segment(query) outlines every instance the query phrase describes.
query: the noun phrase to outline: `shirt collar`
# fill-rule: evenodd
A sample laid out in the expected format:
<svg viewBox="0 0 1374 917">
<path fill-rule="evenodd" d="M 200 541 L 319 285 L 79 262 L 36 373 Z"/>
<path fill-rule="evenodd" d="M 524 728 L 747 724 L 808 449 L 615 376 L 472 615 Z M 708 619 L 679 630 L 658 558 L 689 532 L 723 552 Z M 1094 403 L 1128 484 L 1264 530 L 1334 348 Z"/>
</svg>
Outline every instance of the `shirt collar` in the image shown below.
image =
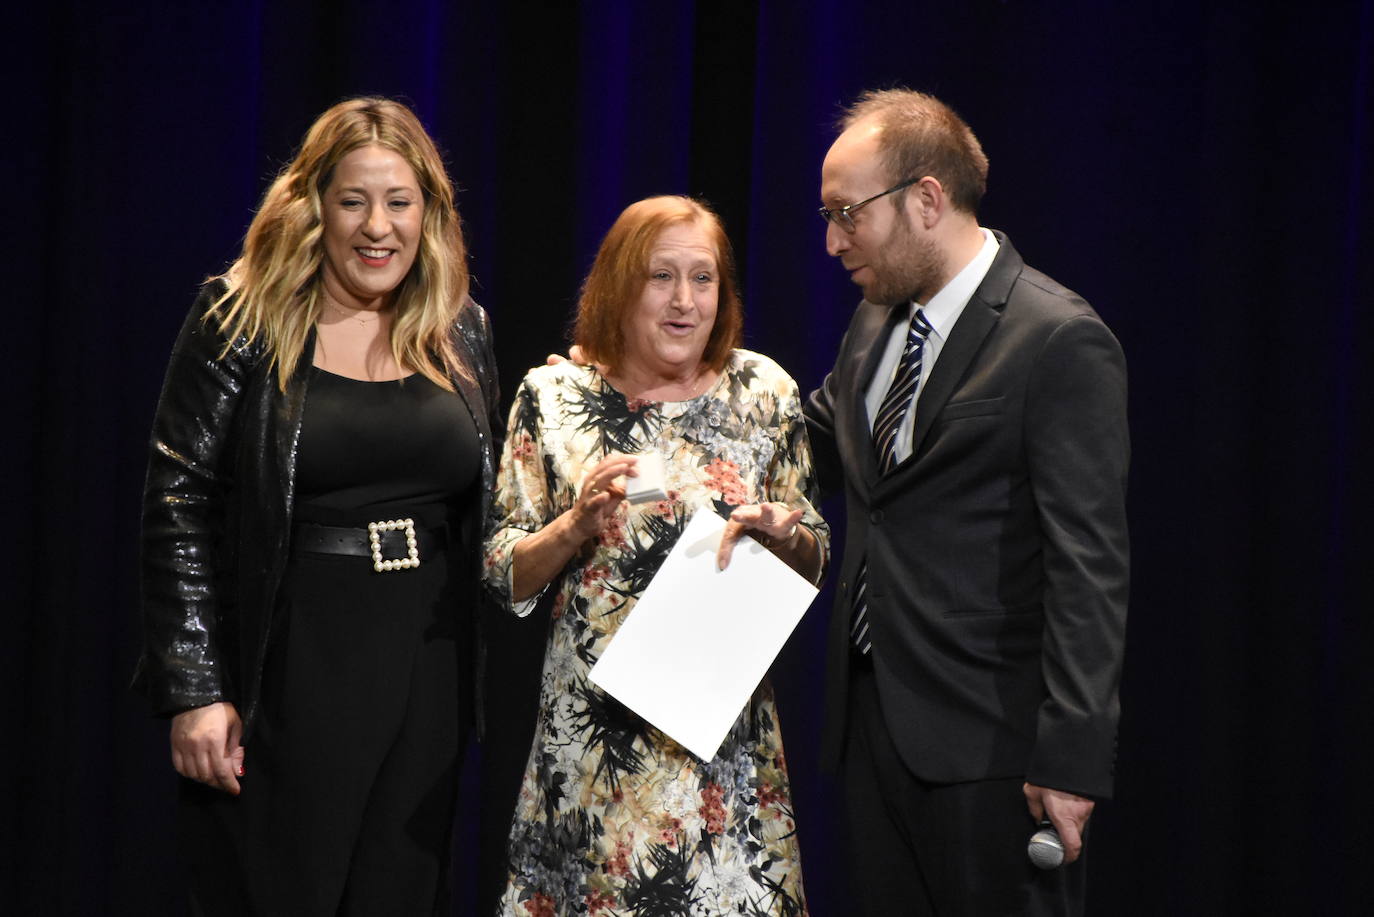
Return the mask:
<svg viewBox="0 0 1374 917">
<path fill-rule="evenodd" d="M 939 338 L 946 339 L 965 306 L 985 277 L 999 249 L 999 244 L 991 231 L 983 227 L 978 227 L 984 236 L 983 245 L 973 259 L 923 306 L 915 302 L 910 303 L 910 315 L 914 316 L 916 308 L 923 308 L 925 317 Z"/>
</svg>

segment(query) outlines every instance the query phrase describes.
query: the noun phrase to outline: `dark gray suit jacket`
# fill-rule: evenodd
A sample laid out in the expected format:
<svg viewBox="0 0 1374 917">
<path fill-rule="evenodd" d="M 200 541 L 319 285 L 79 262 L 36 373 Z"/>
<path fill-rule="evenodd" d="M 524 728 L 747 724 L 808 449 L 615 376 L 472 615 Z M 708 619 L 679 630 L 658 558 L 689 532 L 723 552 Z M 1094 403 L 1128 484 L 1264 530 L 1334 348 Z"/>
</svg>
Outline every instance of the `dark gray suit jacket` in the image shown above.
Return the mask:
<svg viewBox="0 0 1374 917">
<path fill-rule="evenodd" d="M 1121 346 L 1083 299 L 1026 265 L 1000 232 L 1000 251 L 945 342 L 918 402 L 911 457 L 880 479 L 862 397 L 893 324 L 907 312 L 862 301 L 845 336 L 834 369 L 806 406 L 808 424 L 823 490 L 846 496 L 847 532 L 828 650 L 827 720 L 823 756 L 833 768 L 842 755 L 849 665 L 848 630 L 854 573 L 866 556 L 874 668 L 884 716 L 899 754 L 919 778 L 938 783 L 1021 776 L 1033 783 L 1097 798 L 1111 796 L 1128 586 L 1126 368 Z"/>
</svg>

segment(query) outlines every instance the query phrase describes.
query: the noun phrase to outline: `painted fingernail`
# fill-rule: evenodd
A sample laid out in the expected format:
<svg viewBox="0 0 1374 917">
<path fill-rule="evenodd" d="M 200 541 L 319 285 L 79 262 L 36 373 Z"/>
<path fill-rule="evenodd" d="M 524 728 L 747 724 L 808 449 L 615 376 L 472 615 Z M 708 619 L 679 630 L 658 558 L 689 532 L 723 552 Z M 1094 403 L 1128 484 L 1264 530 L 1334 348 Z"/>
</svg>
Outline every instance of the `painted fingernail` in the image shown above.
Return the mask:
<svg viewBox="0 0 1374 917">
<path fill-rule="evenodd" d="M 245 769 L 243 765 L 239 765 L 236 770 L 236 776 L 241 777 L 245 776 Z"/>
</svg>

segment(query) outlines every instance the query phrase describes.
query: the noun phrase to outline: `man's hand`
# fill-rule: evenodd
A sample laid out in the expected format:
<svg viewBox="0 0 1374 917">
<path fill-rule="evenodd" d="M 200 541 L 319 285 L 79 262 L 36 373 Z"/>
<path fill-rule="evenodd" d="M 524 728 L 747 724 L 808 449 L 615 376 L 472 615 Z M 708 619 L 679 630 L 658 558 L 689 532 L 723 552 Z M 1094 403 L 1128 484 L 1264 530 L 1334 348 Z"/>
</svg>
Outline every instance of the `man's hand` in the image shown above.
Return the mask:
<svg viewBox="0 0 1374 917">
<path fill-rule="evenodd" d="M 1073 863 L 1079 856 L 1083 847 L 1082 834 L 1095 805 L 1094 801 L 1074 794 L 1025 783 L 1023 789 L 1030 813 L 1037 823 L 1046 818 L 1052 822 L 1064 846 L 1065 864 Z"/>
<path fill-rule="evenodd" d="M 240 742 L 242 723 L 234 705 L 226 701 L 184 711 L 174 716 L 171 722 L 171 751 L 173 765 L 179 774 L 235 795 L 239 795 L 240 787 L 237 778 L 244 775 L 244 749 Z"/>
<path fill-rule="evenodd" d="M 575 344 L 570 347 L 567 358 L 560 354 L 549 354 L 546 358 L 546 365 L 557 365 L 564 362 L 571 362 L 578 365 L 589 365 L 580 346 Z"/>
</svg>

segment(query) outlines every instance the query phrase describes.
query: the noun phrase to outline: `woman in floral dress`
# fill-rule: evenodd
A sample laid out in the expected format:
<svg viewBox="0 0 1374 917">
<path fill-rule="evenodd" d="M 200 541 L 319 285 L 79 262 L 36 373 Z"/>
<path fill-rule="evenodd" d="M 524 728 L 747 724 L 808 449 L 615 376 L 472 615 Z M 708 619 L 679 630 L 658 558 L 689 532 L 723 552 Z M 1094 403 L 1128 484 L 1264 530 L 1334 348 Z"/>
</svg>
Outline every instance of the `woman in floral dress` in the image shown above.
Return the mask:
<svg viewBox="0 0 1374 917">
<path fill-rule="evenodd" d="M 575 338 L 590 366 L 567 362 L 530 371 L 516 395 L 500 470 L 487 549 L 486 585 L 514 613 L 527 614 L 545 588 L 557 589 L 542 679 L 539 718 L 509 837 L 509 880 L 499 912 L 520 917 L 666 915 L 796 915 L 806 913 L 790 788 L 771 686 L 762 683 L 712 760 L 700 760 L 588 681 L 589 672 L 695 512 L 718 512 L 728 517 L 727 536 L 746 531 L 808 579 L 819 579 L 828 551 L 828 529 L 813 505 L 816 492 L 797 385 L 771 359 L 737 348 L 742 321 L 728 242 L 717 217 L 697 201 L 660 196 L 627 207 L 605 238 L 580 297 Z M 664 458 L 666 500 L 629 504 L 622 477 L 635 474 L 636 454 L 652 450 Z"/>
</svg>

